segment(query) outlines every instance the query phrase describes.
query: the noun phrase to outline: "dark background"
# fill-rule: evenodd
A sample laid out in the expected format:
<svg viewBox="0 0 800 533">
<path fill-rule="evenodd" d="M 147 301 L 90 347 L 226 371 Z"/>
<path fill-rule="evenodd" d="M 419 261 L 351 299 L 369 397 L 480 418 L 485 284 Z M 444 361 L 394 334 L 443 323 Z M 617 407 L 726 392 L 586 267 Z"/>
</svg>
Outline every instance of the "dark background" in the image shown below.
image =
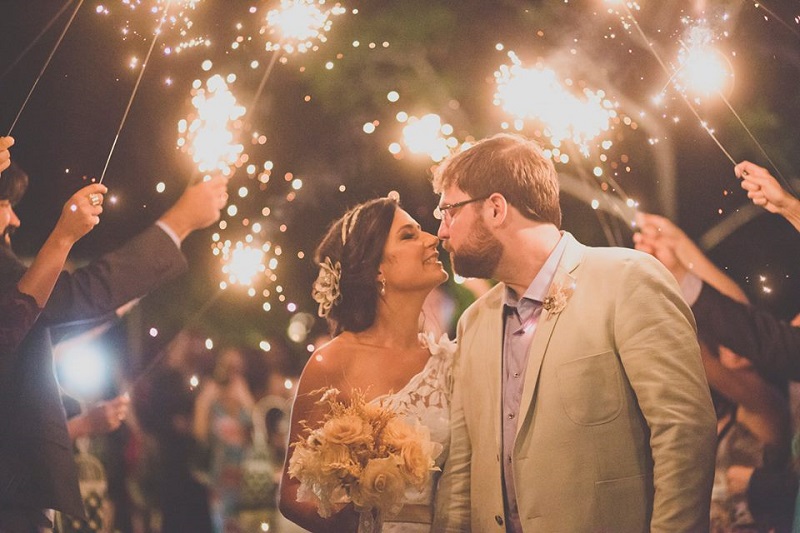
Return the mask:
<svg viewBox="0 0 800 533">
<path fill-rule="evenodd" d="M 183 246 L 190 257 L 190 274 L 145 299 L 128 329 L 146 341 L 137 350 L 151 355 L 183 326 L 198 326 L 213 337 L 257 346 L 261 338 L 284 340 L 302 365 L 306 346 L 285 341 L 290 301 L 301 311 L 317 311 L 309 293 L 316 271 L 312 263 L 313 250 L 328 224 L 352 204 L 397 190 L 406 209 L 430 232 L 437 228 L 431 212 L 437 201 L 429 186 L 431 159 L 409 154 L 395 158 L 386 148 L 400 139 L 400 126 L 393 118 L 401 110 L 418 116 L 433 111 L 453 126 L 457 139 L 479 138 L 501 131 L 503 112 L 492 104 L 495 70 L 508 59 L 495 45 L 516 51 L 527 65 L 539 58 L 577 85 L 604 90 L 637 125 L 637 129 L 618 123 L 608 136 L 615 141 L 605 164 L 593 157 L 557 167 L 565 180 L 600 165 L 609 174 L 616 163 L 618 184 L 646 210 L 669 215 L 745 288 L 753 301 L 789 318 L 800 310 L 800 284 L 797 277 L 800 237 L 782 218 L 751 208 L 732 173 L 732 165 L 670 90 L 666 109 L 658 109 L 650 102 L 667 78 L 638 36 L 625 29 L 603 1 L 484 1 L 371 0 L 347 2 L 348 13 L 334 18 L 328 40 L 313 52 L 289 55 L 272 73 L 243 134 L 250 164 L 275 163 L 269 183 L 262 188 L 240 168 L 229 185 L 240 214 L 223 217 L 230 226 L 221 235 L 236 241 L 244 235 L 243 219 L 257 220 L 263 206 L 271 209 L 260 238 L 282 248 L 276 281 L 257 280 L 255 298 L 238 286 L 219 293 L 220 261 L 211 252 L 212 229 L 192 235 Z M 119 0 L 86 0 L 14 129 L 13 158 L 31 175 L 31 187 L 17 211 L 24 222 L 13 243 L 22 257 L 34 254 L 54 224 L 63 203 L 88 177 L 100 175 L 138 72 L 127 66 L 133 54 L 143 61 L 156 23 L 146 0 L 133 12 Z M 212 44 L 165 57 L 163 47 L 179 40 L 174 29 L 168 29 L 154 52 L 104 181 L 119 201 L 106 209 L 101 225 L 77 245 L 74 255 L 78 262 L 98 256 L 152 223 L 176 198 L 195 173 L 188 157 L 176 149 L 177 122 L 188 114 L 191 81 L 217 73 L 238 75 L 231 91 L 248 107 L 271 55 L 264 50 L 257 19 L 271 3 L 234 0 L 198 1 L 188 36 L 209 36 Z M 664 57 L 674 57 L 683 28 L 680 17 L 705 17 L 728 33 L 719 44 L 736 72 L 729 100 L 787 178 L 792 179 L 800 166 L 800 2 L 772 0 L 762 6 L 738 1 L 644 1 L 635 16 Z M 6 132 L 69 16 L 72 6 L 27 54 L 19 56 L 64 4 L 54 0 L 0 1 L 0 123 L 0 131 Z M 712 99 L 698 107 L 733 158 L 768 164 L 723 103 Z M 564 193 L 564 227 L 589 244 L 609 244 L 601 224 L 585 201 Z M 619 244 L 630 245 L 630 230 L 620 221 L 605 217 Z M 303 179 L 304 187 L 293 196 L 286 174 Z M 262 147 L 246 141 L 254 129 L 268 137 Z M 470 299 L 450 281 L 449 288 L 463 307 Z M 237 35 L 253 36 L 235 51 L 230 46 Z M 361 130 L 365 122 L 380 121 L 372 135 Z M 527 124 L 524 133 L 536 137 L 541 125 Z M 163 332 L 155 340 L 144 333 L 152 326 Z M 397 104 L 385 98 L 392 89 L 401 93 Z M 214 61 L 210 73 L 200 69 L 205 58 Z M 241 185 L 250 188 L 245 200 L 235 194 Z M 96 13 L 98 4 L 109 8 L 108 16 Z M 167 184 L 164 194 L 155 192 L 158 181 Z M 258 70 L 248 67 L 253 58 L 262 62 Z M 596 189 L 598 199 L 614 194 Z"/>
</svg>

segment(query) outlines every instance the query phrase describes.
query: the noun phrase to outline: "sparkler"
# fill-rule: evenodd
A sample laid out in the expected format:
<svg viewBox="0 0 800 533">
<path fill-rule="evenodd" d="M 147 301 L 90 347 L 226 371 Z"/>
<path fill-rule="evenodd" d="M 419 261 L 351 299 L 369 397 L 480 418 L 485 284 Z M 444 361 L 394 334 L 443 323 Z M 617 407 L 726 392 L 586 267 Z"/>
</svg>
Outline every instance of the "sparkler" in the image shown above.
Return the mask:
<svg viewBox="0 0 800 533">
<path fill-rule="evenodd" d="M 198 171 L 207 179 L 208 173 L 217 172 L 227 176 L 232 175 L 232 166 L 236 164 L 243 151 L 243 145 L 235 141 L 234 129 L 241 126 L 241 118 L 245 113 L 245 108 L 237 103 L 236 99 L 228 88 L 228 81 L 235 81 L 235 76 L 229 75 L 227 80 L 220 75 L 214 75 L 206 81 L 204 89 L 199 79 L 194 82 L 191 101 L 194 111 L 188 118 L 180 121 L 178 125 L 179 137 L 176 145 L 190 155 L 197 166 Z"/>
<path fill-rule="evenodd" d="M 296 52 L 303 53 L 317 49 L 317 41 L 324 43 L 327 39 L 326 34 L 330 29 L 332 24 L 332 16 L 343 14 L 346 10 L 338 3 L 330 8 L 325 8 L 325 0 L 281 0 L 279 9 L 269 10 L 265 18 L 266 24 L 259 32 L 270 36 L 277 34 L 280 38 L 276 41 L 271 39 L 267 41 L 266 47 L 267 51 L 282 51 L 288 54 Z"/>
<path fill-rule="evenodd" d="M 73 22 L 78 12 L 83 4 L 84 0 L 78 0 L 77 4 L 63 30 L 46 60 L 42 68 L 36 78 L 23 103 L 11 125 L 5 136 L 10 136 L 22 113 L 30 99 L 39 81 L 43 75 Z M 67 5 L 65 5 L 53 20 L 59 17 Z M 52 21 L 46 26 L 48 27 L 54 22 Z M 41 34 L 34 42 L 40 38 Z"/>
<path fill-rule="evenodd" d="M 167 18 L 168 12 L 171 4 L 173 0 L 166 0 L 166 4 L 163 15 L 160 19 L 159 25 L 155 31 L 152 42 L 141 68 L 125 110 L 121 121 L 110 149 L 106 162 L 98 183 L 102 183 L 114 152 L 117 143 L 136 95 L 145 71 L 149 63 L 149 60 L 161 33 L 162 27 Z"/>
<path fill-rule="evenodd" d="M 603 150 L 611 146 L 610 140 L 599 142 L 599 138 L 610 130 L 612 121 L 618 117 L 618 105 L 607 98 L 603 90 L 594 91 L 583 88 L 582 97 L 577 96 L 568 88 L 573 82 L 562 83 L 555 71 L 540 64 L 530 68 L 525 67 L 515 52 L 511 51 L 506 53 L 512 63 L 501 65 L 495 73 L 497 88 L 493 102 L 514 118 L 514 128 L 519 131 L 523 129 L 526 120 L 535 120 L 544 126 L 544 134 L 554 147 L 544 151 L 545 156 L 564 164 L 577 157 L 571 146 L 575 147 L 582 156 L 589 157 L 591 143 L 597 143 Z M 621 196 L 624 203 L 609 201 L 610 208 L 629 225 L 634 225 L 633 213 L 625 215 L 619 205 L 630 207 L 635 214 L 635 202 L 629 198 L 611 176 L 606 176 L 615 191 Z M 592 206 L 609 242 L 613 244 L 623 242 L 619 232 L 613 232 L 600 210 Z M 597 185 L 603 172 L 598 166 L 590 176 L 582 166 L 578 165 L 578 176 L 591 185 Z"/>
<path fill-rule="evenodd" d="M 621 5 L 631 23 L 647 46 L 651 53 L 670 80 L 673 78 L 674 73 L 666 64 L 645 33 L 627 2 L 623 0 L 606 0 L 606 3 L 617 5 Z M 736 165 L 736 161 L 722 144 L 707 123 L 700 115 L 695 107 L 683 91 L 678 90 L 678 93 L 696 118 L 701 126 L 732 164 Z"/>
<path fill-rule="evenodd" d="M 790 192 L 796 195 L 791 183 L 785 178 L 762 145 L 736 111 L 723 92 L 733 79 L 732 69 L 726 57 L 712 46 L 718 39 L 702 20 L 688 29 L 686 42 L 681 41 L 682 47 L 678 55 L 679 69 L 669 78 L 686 104 L 712 139 L 733 165 L 738 163 L 721 143 L 707 123 L 700 117 L 699 113 L 686 94 L 686 88 L 698 93 L 709 94 L 714 93 L 718 95 L 772 167 L 777 175 Z M 652 45 L 628 6 L 623 3 L 631 20 L 643 39 L 648 43 L 651 52 L 668 75 L 670 71 Z"/>
<path fill-rule="evenodd" d="M 440 162 L 452 152 L 459 144 L 457 139 L 451 136 L 453 129 L 451 125 L 442 123 L 440 115 L 430 113 L 418 118 L 414 116 L 408 117 L 403 116 L 406 123 L 402 131 L 403 143 L 410 153 L 427 155 L 435 162 Z M 399 154 L 402 149 L 398 143 L 393 143 L 389 149 L 395 155 Z"/>
<path fill-rule="evenodd" d="M 565 141 L 570 141 L 579 147 L 582 154 L 588 156 L 590 142 L 609 129 L 611 120 L 617 116 L 615 104 L 606 98 L 604 91 L 592 91 L 584 88 L 582 99 L 574 95 L 561 83 L 553 70 L 540 65 L 530 68 L 524 67 L 521 61 L 513 51 L 509 51 L 508 56 L 511 61 L 511 65 L 501 65 L 495 76 L 497 88 L 493 103 L 517 119 L 517 129 L 522 129 L 522 121 L 529 119 L 540 121 L 545 125 L 545 134 L 556 147 Z"/>
<path fill-rule="evenodd" d="M 325 0 L 281 0 L 279 8 L 268 11 L 264 20 L 266 24 L 260 29 L 260 33 L 268 37 L 265 49 L 274 53 L 264 73 L 254 96 L 252 104 L 249 108 L 251 112 L 255 107 L 270 75 L 276 63 L 282 54 L 291 54 L 295 52 L 304 53 L 318 48 L 317 41 L 323 43 L 327 41 L 326 33 L 330 30 L 332 23 L 331 17 L 343 14 L 345 10 L 339 3 L 335 4 L 330 8 L 325 8 Z M 279 38 L 273 41 L 274 36 Z"/>
<path fill-rule="evenodd" d="M 122 5 L 132 11 L 144 9 L 154 14 L 162 13 L 171 28 L 178 28 L 177 33 L 184 40 L 175 45 L 165 46 L 163 50 L 165 56 L 180 52 L 186 49 L 203 45 L 210 46 L 210 39 L 203 37 L 188 37 L 189 32 L 194 25 L 190 15 L 202 0 L 121 0 Z M 108 14 L 110 10 L 103 6 L 98 6 L 97 13 Z M 167 14 L 171 4 L 177 7 L 176 13 L 171 15 Z M 122 32 L 126 36 L 133 31 L 126 25 Z"/>
</svg>

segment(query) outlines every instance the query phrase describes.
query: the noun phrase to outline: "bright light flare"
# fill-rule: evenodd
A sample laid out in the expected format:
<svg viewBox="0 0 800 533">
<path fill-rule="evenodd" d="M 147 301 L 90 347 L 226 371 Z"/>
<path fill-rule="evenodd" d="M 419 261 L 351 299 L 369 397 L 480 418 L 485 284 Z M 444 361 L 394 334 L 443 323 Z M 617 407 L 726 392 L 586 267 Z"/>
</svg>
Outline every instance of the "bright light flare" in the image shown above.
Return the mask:
<svg viewBox="0 0 800 533">
<path fill-rule="evenodd" d="M 268 11 L 266 18 L 266 26 L 260 30 L 262 34 L 276 35 L 276 40 L 267 41 L 266 49 L 270 51 L 280 49 L 284 52 L 290 54 L 295 52 L 304 53 L 316 49 L 316 42 L 323 42 L 327 41 L 326 34 L 330 29 L 332 24 L 331 17 L 345 13 L 344 8 L 337 3 L 332 8 L 326 8 L 324 0 L 281 0 L 279 8 Z"/>
<path fill-rule="evenodd" d="M 710 27 L 702 20 L 687 27 L 684 38 L 681 42 L 682 47 L 678 54 L 678 69 L 674 77 L 674 85 L 681 92 L 688 92 L 698 95 L 708 96 L 715 93 L 721 93 L 729 88 L 733 79 L 732 68 L 728 60 L 714 45 L 720 39 Z"/>
<path fill-rule="evenodd" d="M 239 242 L 229 254 L 222 255 L 225 262 L 222 268 L 222 272 L 227 275 L 231 284 L 238 284 L 246 286 L 251 286 L 258 274 L 263 273 L 266 269 L 264 262 L 265 256 L 264 252 L 259 248 L 250 246 Z"/>
<path fill-rule="evenodd" d="M 493 103 L 515 118 L 515 129 L 522 129 L 523 121 L 532 120 L 541 122 L 545 127 L 545 133 L 556 146 L 565 141 L 571 141 L 576 144 L 584 155 L 588 155 L 588 146 L 596 137 L 609 130 L 611 120 L 617 116 L 616 105 L 605 97 L 604 90 L 594 91 L 584 88 L 582 99 L 571 93 L 559 79 L 555 71 L 540 65 L 526 69 L 514 51 L 508 51 L 511 65 L 501 65 L 495 73 L 497 88 Z"/>
<path fill-rule="evenodd" d="M 446 137 L 452 130 L 452 126 L 442 123 L 440 116 L 435 114 L 427 114 L 419 118 L 412 116 L 408 118 L 402 132 L 403 142 L 410 153 L 428 155 L 434 162 L 440 162 L 451 153 L 452 149 L 458 146 L 458 141 L 453 137 Z M 398 148 L 390 148 L 391 153 L 399 153 Z"/>
<path fill-rule="evenodd" d="M 241 118 L 245 113 L 245 108 L 237 103 L 236 99 L 230 91 L 224 77 L 215 74 L 205 83 L 205 89 L 201 86 L 192 90 L 192 104 L 195 110 L 187 119 L 179 121 L 178 128 L 180 135 L 176 145 L 190 155 L 201 173 L 210 173 L 219 172 L 225 175 L 231 175 L 233 165 L 237 163 L 243 151 L 243 145 L 235 141 L 235 130 L 241 128 Z"/>
<path fill-rule="evenodd" d="M 77 343 L 68 345 L 57 357 L 61 377 L 60 381 L 65 390 L 83 400 L 99 398 L 110 383 L 110 370 L 104 353 L 96 344 Z"/>
</svg>

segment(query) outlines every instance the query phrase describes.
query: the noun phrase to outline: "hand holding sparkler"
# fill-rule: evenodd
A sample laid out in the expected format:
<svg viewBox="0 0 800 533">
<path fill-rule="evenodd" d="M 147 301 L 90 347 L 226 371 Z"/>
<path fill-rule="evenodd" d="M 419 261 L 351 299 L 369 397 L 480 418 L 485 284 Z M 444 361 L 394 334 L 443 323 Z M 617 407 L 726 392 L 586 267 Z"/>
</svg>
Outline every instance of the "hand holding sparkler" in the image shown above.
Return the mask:
<svg viewBox="0 0 800 533">
<path fill-rule="evenodd" d="M 796 229 L 800 232 L 800 200 L 781 187 L 777 180 L 764 168 L 747 161 L 743 161 L 734 167 L 734 171 L 737 177 L 742 179 L 741 186 L 755 205 L 761 206 L 769 212 L 779 214 L 788 220 Z"/>
<path fill-rule="evenodd" d="M 91 184 L 80 189 L 65 203 L 60 217 L 51 236 L 71 246 L 95 227 L 100 221 L 100 216 L 103 211 L 102 205 L 103 201 L 103 196 L 108 190 L 103 184 Z"/>
<path fill-rule="evenodd" d="M 13 137 L 8 136 L 6 137 L 0 137 L 0 172 L 1 172 L 9 167 L 11 162 L 11 158 L 9 148 L 13 146 L 15 141 Z"/>
<path fill-rule="evenodd" d="M 173 230 L 181 241 L 187 237 L 191 232 L 208 227 L 220 218 L 220 212 L 228 200 L 227 186 L 229 177 L 218 176 L 189 186 L 178 200 L 159 220 Z"/>
<path fill-rule="evenodd" d="M 122 423 L 127 417 L 129 410 L 130 398 L 126 393 L 111 400 L 101 402 L 89 408 L 85 413 L 73 418 L 68 421 L 68 429 L 70 436 L 73 441 L 79 437 L 98 435 L 112 432 L 119 428 Z"/>
<path fill-rule="evenodd" d="M 636 216 L 637 223 L 641 230 L 632 236 L 636 249 L 653 255 L 670 271 L 682 287 L 687 277 L 693 275 L 717 289 L 721 293 L 737 301 L 747 302 L 747 297 L 737 284 L 718 268 L 688 236 L 684 231 L 667 218 L 658 215 L 639 212 Z"/>
</svg>

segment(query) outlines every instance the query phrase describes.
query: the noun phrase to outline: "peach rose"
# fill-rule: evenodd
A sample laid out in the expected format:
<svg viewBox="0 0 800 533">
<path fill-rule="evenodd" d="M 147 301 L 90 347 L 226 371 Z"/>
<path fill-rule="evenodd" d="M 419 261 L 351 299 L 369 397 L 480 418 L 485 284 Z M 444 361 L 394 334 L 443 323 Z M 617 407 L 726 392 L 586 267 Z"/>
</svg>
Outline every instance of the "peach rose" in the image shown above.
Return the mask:
<svg viewBox="0 0 800 533">
<path fill-rule="evenodd" d="M 383 458 L 370 460 L 364 470 L 358 483 L 351 494 L 352 501 L 358 508 L 365 509 L 377 508 L 390 513 L 398 511 L 397 507 L 403 496 L 405 489 L 405 483 L 396 458 L 392 457 Z"/>
<path fill-rule="evenodd" d="M 322 431 L 325 436 L 325 441 L 334 444 L 353 445 L 369 443 L 372 437 L 372 428 L 360 417 L 353 415 L 345 415 L 340 417 L 332 418 L 324 424 Z"/>
</svg>

